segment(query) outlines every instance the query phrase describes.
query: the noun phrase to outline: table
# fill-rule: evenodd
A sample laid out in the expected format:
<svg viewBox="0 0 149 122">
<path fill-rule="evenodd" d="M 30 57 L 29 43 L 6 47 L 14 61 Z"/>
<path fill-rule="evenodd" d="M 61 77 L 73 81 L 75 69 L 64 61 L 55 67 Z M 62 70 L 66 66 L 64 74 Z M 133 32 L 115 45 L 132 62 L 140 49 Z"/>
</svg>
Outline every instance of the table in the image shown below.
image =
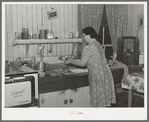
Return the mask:
<svg viewBox="0 0 149 122">
<path fill-rule="evenodd" d="M 142 71 L 143 72 L 133 73 L 128 74 L 127 78 L 124 83 L 123 81 L 122 84 L 122 88 L 127 89 L 129 90 L 128 95 L 128 107 L 131 107 L 132 105 L 132 99 L 133 91 L 144 94 L 144 72 Z"/>
</svg>

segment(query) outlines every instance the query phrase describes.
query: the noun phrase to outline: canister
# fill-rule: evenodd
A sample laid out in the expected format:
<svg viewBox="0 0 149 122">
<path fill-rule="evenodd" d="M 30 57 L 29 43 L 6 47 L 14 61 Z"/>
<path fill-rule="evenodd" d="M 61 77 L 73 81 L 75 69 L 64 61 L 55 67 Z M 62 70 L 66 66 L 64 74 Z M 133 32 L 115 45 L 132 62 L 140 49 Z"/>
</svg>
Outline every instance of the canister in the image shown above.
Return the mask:
<svg viewBox="0 0 149 122">
<path fill-rule="evenodd" d="M 15 37 L 16 41 L 17 39 L 21 39 L 21 32 L 15 32 Z"/>
<path fill-rule="evenodd" d="M 50 30 L 44 30 L 44 38 L 47 39 L 47 35 L 49 31 Z"/>
<path fill-rule="evenodd" d="M 29 33 L 29 29 L 27 28 L 22 28 L 22 33 Z"/>
<path fill-rule="evenodd" d="M 40 29 L 39 39 L 40 37 L 40 39 L 44 39 L 44 30 Z"/>
<path fill-rule="evenodd" d="M 15 38 L 17 41 L 18 37 L 18 32 L 15 32 Z"/>
<path fill-rule="evenodd" d="M 29 39 L 29 34 L 27 33 L 21 33 L 21 38 L 24 39 Z"/>
<path fill-rule="evenodd" d="M 44 62 L 37 62 L 37 69 L 42 72 L 45 72 L 46 67 L 46 63 Z"/>
<path fill-rule="evenodd" d="M 37 34 L 35 33 L 33 34 L 32 35 L 32 39 L 37 39 Z"/>
</svg>

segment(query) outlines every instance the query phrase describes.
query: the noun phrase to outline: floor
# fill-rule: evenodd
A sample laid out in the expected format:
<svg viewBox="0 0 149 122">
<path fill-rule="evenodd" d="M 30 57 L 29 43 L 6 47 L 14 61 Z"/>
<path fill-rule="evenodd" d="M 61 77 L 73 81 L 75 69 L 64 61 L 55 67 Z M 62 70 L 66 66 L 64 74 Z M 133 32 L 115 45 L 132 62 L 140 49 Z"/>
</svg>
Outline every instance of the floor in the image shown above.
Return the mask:
<svg viewBox="0 0 149 122">
<path fill-rule="evenodd" d="M 113 104 L 112 107 L 128 107 L 128 94 L 126 91 L 124 92 L 117 93 L 117 104 Z M 135 93 L 133 95 L 133 102 L 132 107 L 144 107 L 144 98 L 140 96 Z"/>
</svg>

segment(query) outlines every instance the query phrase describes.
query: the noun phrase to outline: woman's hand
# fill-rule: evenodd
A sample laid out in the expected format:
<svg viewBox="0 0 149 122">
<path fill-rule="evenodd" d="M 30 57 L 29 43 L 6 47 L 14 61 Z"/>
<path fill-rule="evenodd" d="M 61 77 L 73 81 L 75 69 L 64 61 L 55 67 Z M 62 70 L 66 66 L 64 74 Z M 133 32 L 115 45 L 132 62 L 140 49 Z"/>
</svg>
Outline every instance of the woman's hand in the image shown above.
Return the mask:
<svg viewBox="0 0 149 122">
<path fill-rule="evenodd" d="M 70 60 L 66 60 L 65 63 L 66 65 L 70 64 L 72 59 L 68 59 Z"/>
</svg>

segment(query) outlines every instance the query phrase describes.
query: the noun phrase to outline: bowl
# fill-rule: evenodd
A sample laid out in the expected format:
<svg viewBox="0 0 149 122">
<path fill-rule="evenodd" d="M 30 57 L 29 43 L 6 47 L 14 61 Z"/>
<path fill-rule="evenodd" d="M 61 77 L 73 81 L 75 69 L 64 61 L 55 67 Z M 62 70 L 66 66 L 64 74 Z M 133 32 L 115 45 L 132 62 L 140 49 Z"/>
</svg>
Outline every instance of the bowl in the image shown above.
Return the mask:
<svg viewBox="0 0 149 122">
<path fill-rule="evenodd" d="M 21 63 L 17 61 L 10 61 L 10 65 L 12 69 L 17 70 L 21 68 L 22 64 L 22 61 Z"/>
</svg>

